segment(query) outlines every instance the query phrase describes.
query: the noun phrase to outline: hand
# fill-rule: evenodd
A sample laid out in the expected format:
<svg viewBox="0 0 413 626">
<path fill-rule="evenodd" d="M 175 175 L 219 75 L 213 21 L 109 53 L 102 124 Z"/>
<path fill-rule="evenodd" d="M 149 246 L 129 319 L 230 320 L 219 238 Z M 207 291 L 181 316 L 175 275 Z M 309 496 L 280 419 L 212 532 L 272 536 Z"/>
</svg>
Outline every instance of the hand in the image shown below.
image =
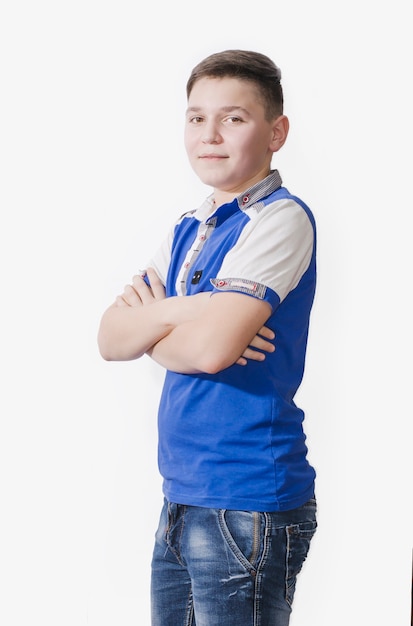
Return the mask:
<svg viewBox="0 0 413 626">
<path fill-rule="evenodd" d="M 129 306 L 130 307 L 137 307 L 147 305 L 157 301 L 165 299 L 165 289 L 157 274 L 153 268 L 148 268 L 147 272 L 147 276 L 151 285 L 149 287 L 141 274 L 135 275 L 132 280 L 132 284 L 126 285 L 123 293 L 116 298 L 115 305 L 119 307 Z"/>
<path fill-rule="evenodd" d="M 244 366 L 248 363 L 248 360 L 261 361 L 266 359 L 264 352 L 270 353 L 275 351 L 275 345 L 269 340 L 274 340 L 275 334 L 272 330 L 265 326 L 263 326 L 258 332 L 241 356 L 236 362 L 236 364 Z"/>
</svg>

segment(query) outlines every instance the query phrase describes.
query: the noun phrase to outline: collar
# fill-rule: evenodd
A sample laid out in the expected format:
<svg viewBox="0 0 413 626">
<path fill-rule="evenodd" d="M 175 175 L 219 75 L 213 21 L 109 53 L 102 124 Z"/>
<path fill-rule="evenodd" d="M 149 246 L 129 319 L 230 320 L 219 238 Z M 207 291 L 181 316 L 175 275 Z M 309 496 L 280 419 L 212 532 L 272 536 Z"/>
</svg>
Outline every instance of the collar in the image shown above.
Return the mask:
<svg viewBox="0 0 413 626">
<path fill-rule="evenodd" d="M 282 185 L 282 180 L 278 170 L 272 170 L 268 176 L 251 187 L 236 198 L 238 203 L 239 209 L 244 210 L 272 193 Z"/>
<path fill-rule="evenodd" d="M 278 170 L 272 170 L 268 176 L 246 190 L 241 194 L 234 198 L 233 202 L 223 205 L 218 209 L 219 213 L 223 207 L 231 206 L 236 202 L 238 209 L 245 210 L 254 204 L 271 194 L 282 185 L 282 180 Z M 217 210 L 214 204 L 213 193 L 207 197 L 199 208 L 194 212 L 194 216 L 200 221 L 205 221 L 216 213 Z"/>
</svg>

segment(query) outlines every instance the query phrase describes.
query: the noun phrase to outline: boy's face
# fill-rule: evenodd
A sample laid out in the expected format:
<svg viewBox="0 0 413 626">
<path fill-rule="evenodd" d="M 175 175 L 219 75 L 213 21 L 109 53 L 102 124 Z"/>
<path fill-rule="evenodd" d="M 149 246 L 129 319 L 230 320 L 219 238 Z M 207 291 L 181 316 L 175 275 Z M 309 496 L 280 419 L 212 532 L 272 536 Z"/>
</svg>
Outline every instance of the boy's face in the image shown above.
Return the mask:
<svg viewBox="0 0 413 626">
<path fill-rule="evenodd" d="M 242 79 L 226 78 L 202 78 L 195 83 L 188 100 L 185 130 L 185 147 L 192 167 L 203 183 L 211 186 L 217 191 L 237 195 L 269 174 L 272 154 L 281 147 L 274 138 L 274 121 L 265 120 L 265 108 L 257 96 L 257 89 L 253 83 Z"/>
</svg>

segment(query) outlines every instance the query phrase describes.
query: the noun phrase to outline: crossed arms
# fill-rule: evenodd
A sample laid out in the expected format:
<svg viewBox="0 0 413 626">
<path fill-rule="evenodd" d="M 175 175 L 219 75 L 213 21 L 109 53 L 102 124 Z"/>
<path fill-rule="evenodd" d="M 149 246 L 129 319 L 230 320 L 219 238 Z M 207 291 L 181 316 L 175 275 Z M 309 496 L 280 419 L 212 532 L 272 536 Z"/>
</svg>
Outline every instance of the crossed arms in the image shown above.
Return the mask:
<svg viewBox="0 0 413 626">
<path fill-rule="evenodd" d="M 149 267 L 147 274 L 150 284 L 150 288 L 140 275 L 134 276 L 131 284 L 125 287 L 124 291 L 103 314 L 98 333 L 98 344 L 101 355 L 106 360 L 133 360 L 147 354 L 166 369 L 182 373 L 216 373 L 234 364 L 246 365 L 249 359 L 260 361 L 265 360 L 265 352 L 272 352 L 275 348 L 273 344 L 274 333 L 264 325 L 271 313 L 270 304 L 253 297 L 236 292 L 214 293 L 205 292 L 190 296 L 179 296 L 166 298 L 164 288 L 155 271 Z"/>
</svg>

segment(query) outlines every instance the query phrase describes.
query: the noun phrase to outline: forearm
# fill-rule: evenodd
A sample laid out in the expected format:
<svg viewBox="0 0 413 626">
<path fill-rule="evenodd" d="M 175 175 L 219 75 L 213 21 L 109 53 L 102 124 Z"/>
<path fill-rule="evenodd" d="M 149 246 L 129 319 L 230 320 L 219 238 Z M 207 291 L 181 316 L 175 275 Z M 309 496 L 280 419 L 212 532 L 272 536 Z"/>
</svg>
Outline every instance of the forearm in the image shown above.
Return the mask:
<svg viewBox="0 0 413 626">
<path fill-rule="evenodd" d="M 172 329 L 147 351 L 148 355 L 159 364 L 167 369 L 180 373 L 190 374 L 205 373 L 215 373 L 235 363 L 243 351 L 240 347 L 233 351 L 228 350 L 219 356 L 213 336 L 206 338 L 205 332 L 200 330 L 198 322 L 187 322 Z"/>
<path fill-rule="evenodd" d="M 203 303 L 209 298 L 209 294 L 201 294 L 197 296 L 172 297 L 161 300 L 153 301 L 149 305 L 141 306 L 117 306 L 116 303 L 110 306 L 105 312 L 102 318 L 98 334 L 98 345 L 102 357 L 107 360 L 131 360 L 140 358 L 144 353 L 149 352 L 153 345 L 169 334 L 176 326 L 196 317 L 204 305 Z"/>
<path fill-rule="evenodd" d="M 173 325 L 168 316 L 167 308 L 164 304 L 165 300 L 148 307 L 121 307 L 113 305 L 106 310 L 102 317 L 98 334 L 98 344 L 101 355 L 104 359 L 109 361 L 113 360 L 118 361 L 137 359 L 141 357 L 149 348 L 172 330 Z"/>
<path fill-rule="evenodd" d="M 149 350 L 148 354 L 157 362 L 164 367 L 175 372 L 191 374 L 202 373 L 214 374 L 240 361 L 241 354 L 256 360 L 263 360 L 265 356 L 256 352 L 246 351 L 250 344 L 259 349 L 269 351 L 267 342 L 256 335 L 268 317 L 269 311 L 266 304 L 241 294 L 215 294 L 209 301 L 207 306 L 197 319 L 188 320 L 176 326 Z M 264 335 L 270 339 L 274 336 L 271 331 L 264 330 Z M 243 316 L 239 315 L 242 306 Z M 247 364 L 245 358 L 241 364 Z"/>
</svg>

